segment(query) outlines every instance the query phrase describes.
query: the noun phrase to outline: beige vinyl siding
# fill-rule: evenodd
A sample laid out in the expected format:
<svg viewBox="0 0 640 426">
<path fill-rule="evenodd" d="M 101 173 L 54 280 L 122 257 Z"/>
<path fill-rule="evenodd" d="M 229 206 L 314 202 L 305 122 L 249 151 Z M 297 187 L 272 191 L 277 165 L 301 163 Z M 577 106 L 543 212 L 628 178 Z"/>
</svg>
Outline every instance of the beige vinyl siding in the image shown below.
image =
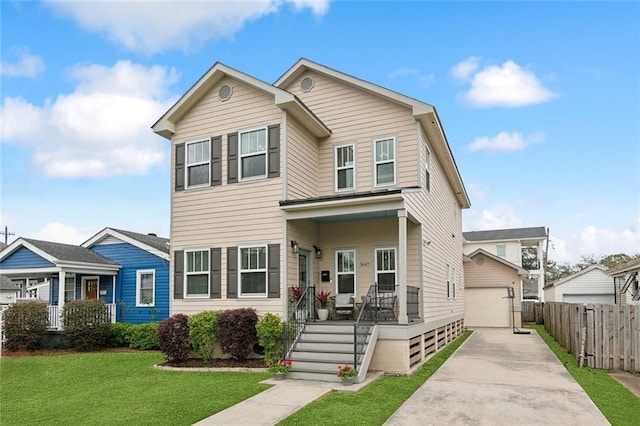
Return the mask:
<svg viewBox="0 0 640 426">
<path fill-rule="evenodd" d="M 286 89 L 300 98 L 332 131 L 332 135 L 319 143 L 319 187 L 320 195 L 330 195 L 334 193 L 334 156 L 333 149 L 336 144 L 356 143 L 356 188 L 359 192 L 373 190 L 373 144 L 374 139 L 383 138 L 392 136 L 396 138 L 396 186 L 404 187 L 417 186 L 418 182 L 415 151 L 416 141 L 415 125 L 411 109 L 391 102 L 321 74 L 307 70 Z M 312 77 L 315 82 L 313 89 L 307 93 L 300 90 L 300 80 L 308 76 Z"/>
<path fill-rule="evenodd" d="M 310 220 L 294 220 L 288 222 L 287 236 L 288 240 L 286 245 L 287 261 L 287 273 L 286 278 L 283 274 L 283 281 L 285 281 L 285 287 L 294 286 L 298 284 L 298 255 L 292 252 L 290 241 L 294 241 L 298 242 L 300 248 L 309 251 L 312 259 L 312 267 L 310 279 L 311 285 L 320 286 L 318 262 L 315 258 L 315 253 L 312 245 L 317 245 L 318 224 Z M 325 289 L 330 290 L 328 283 Z"/>
<path fill-rule="evenodd" d="M 172 140 L 173 145 L 196 139 L 222 135 L 222 185 L 174 192 L 175 172 L 172 166 L 171 247 L 172 253 L 177 250 L 217 247 L 222 249 L 222 299 L 171 299 L 171 314 L 179 313 L 192 314 L 206 310 L 231 309 L 251 305 L 261 314 L 267 312 L 282 313 L 283 299 L 250 298 L 227 299 L 227 255 L 226 248 L 243 244 L 281 244 L 281 277 L 283 277 L 284 253 L 285 246 L 282 242 L 282 215 L 278 202 L 282 197 L 282 178 L 268 178 L 232 184 L 227 184 L 227 134 L 250 128 L 278 124 L 282 125 L 282 111 L 274 105 L 273 98 L 251 89 L 230 78 L 224 78 L 189 111 L 176 126 L 176 132 Z M 230 84 L 233 88 L 233 95 L 228 101 L 222 102 L 216 97 L 221 84 Z M 171 283 L 171 294 L 173 294 L 173 266 L 172 262 Z M 175 164 L 175 150 L 172 150 L 172 165 Z M 282 151 L 279 157 L 282 171 Z"/>
<path fill-rule="evenodd" d="M 508 287 L 510 286 L 514 288 L 514 304 L 515 310 L 519 311 L 521 302 L 521 279 L 516 270 L 495 260 L 481 254 L 477 254 L 470 262 L 466 262 L 464 266 L 465 274 L 465 287 L 469 288 L 498 287 Z M 484 264 L 478 265 L 475 260 L 480 257 L 484 258 Z M 507 295 L 505 290 L 505 297 Z"/>
<path fill-rule="evenodd" d="M 497 245 L 505 245 L 505 255 L 504 260 L 514 264 L 520 266 L 522 262 L 521 245 L 518 241 L 496 241 L 492 242 L 467 242 L 464 246 L 464 254 L 470 254 L 479 249 L 482 249 L 492 254 L 497 256 Z"/>
<path fill-rule="evenodd" d="M 301 199 L 314 197 L 318 195 L 318 143 L 315 137 L 309 132 L 294 118 L 288 114 L 287 119 L 287 199 Z"/>
<path fill-rule="evenodd" d="M 431 155 L 430 173 L 431 177 L 430 192 L 424 188 L 424 178 L 420 179 L 422 190 L 405 194 L 407 208 L 422 225 L 422 249 L 423 255 L 422 272 L 423 288 L 422 292 L 425 321 L 433 321 L 464 314 L 464 285 L 465 279 L 462 258 L 462 224 L 460 207 L 441 166 L 435 155 Z M 456 298 L 447 298 L 447 263 L 456 270 Z M 426 156 L 424 150 L 427 139 L 418 125 L 414 125 L 414 132 L 419 133 L 421 154 L 417 157 L 414 149 L 414 156 L 421 159 L 420 170 L 424 173 Z"/>
</svg>

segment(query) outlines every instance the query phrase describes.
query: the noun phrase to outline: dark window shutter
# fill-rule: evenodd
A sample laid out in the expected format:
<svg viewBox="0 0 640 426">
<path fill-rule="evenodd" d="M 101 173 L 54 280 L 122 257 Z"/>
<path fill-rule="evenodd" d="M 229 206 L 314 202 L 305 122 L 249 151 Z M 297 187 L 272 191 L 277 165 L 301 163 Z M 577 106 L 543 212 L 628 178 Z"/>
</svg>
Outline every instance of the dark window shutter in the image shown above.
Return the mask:
<svg viewBox="0 0 640 426">
<path fill-rule="evenodd" d="M 280 163 L 280 125 L 273 125 L 268 127 L 268 178 L 277 177 L 280 175 L 280 171 L 279 167 Z"/>
<path fill-rule="evenodd" d="M 238 296 L 238 249 L 237 247 L 227 247 L 227 298 L 237 298 Z"/>
<path fill-rule="evenodd" d="M 221 298 L 221 248 L 210 248 L 210 298 Z"/>
<path fill-rule="evenodd" d="M 221 136 L 211 137 L 211 186 L 222 185 L 222 145 L 222 140 Z"/>
<path fill-rule="evenodd" d="M 228 163 L 228 176 L 227 183 L 238 183 L 238 133 L 233 133 L 227 135 L 228 141 L 228 151 L 227 155 Z"/>
<path fill-rule="evenodd" d="M 174 293 L 173 295 L 174 299 L 183 299 L 184 283 L 184 251 L 174 251 Z"/>
<path fill-rule="evenodd" d="M 184 190 L 185 168 L 185 144 L 177 144 L 175 152 L 175 191 L 180 191 Z"/>
<path fill-rule="evenodd" d="M 269 244 L 268 247 L 268 298 L 279 298 L 280 296 L 280 249 L 280 244 Z"/>
</svg>

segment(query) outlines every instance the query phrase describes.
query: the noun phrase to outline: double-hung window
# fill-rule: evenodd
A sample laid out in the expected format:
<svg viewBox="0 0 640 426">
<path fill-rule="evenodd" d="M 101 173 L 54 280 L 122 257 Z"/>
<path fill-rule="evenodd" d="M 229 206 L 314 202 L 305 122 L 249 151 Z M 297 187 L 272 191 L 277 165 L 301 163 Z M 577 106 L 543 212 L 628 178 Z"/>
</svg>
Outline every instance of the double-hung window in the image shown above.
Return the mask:
<svg viewBox="0 0 640 426">
<path fill-rule="evenodd" d="M 254 246 L 252 247 L 240 247 L 240 296 L 267 296 L 267 246 Z"/>
<path fill-rule="evenodd" d="M 136 306 L 154 306 L 155 280 L 155 270 L 138 270 L 136 277 Z"/>
<path fill-rule="evenodd" d="M 338 284 L 337 285 L 337 292 L 340 293 L 355 294 L 355 284 L 356 280 L 355 273 L 356 255 L 355 250 L 342 250 L 336 252 L 336 272 Z"/>
<path fill-rule="evenodd" d="M 186 291 L 185 290 L 186 297 L 209 297 L 209 250 L 185 251 L 185 263 L 186 277 L 185 281 Z"/>
<path fill-rule="evenodd" d="M 186 177 L 187 187 L 209 185 L 210 179 L 210 141 L 208 140 L 186 143 Z"/>
<path fill-rule="evenodd" d="M 506 246 L 504 245 L 497 245 L 496 248 L 496 255 L 501 258 L 504 259 L 506 258 Z"/>
<path fill-rule="evenodd" d="M 451 267 L 448 263 L 446 266 L 446 280 L 447 294 L 447 298 L 451 298 L 452 297 L 451 284 Z"/>
<path fill-rule="evenodd" d="M 267 128 L 262 128 L 240 133 L 240 171 L 241 179 L 246 179 L 266 177 L 267 163 Z"/>
<path fill-rule="evenodd" d="M 66 275 L 65 278 L 64 302 L 69 302 L 75 300 L 76 284 L 76 282 L 75 275 Z"/>
<path fill-rule="evenodd" d="M 391 185 L 395 184 L 396 165 L 395 162 L 395 138 L 387 138 L 385 139 L 379 139 L 374 141 L 375 149 L 375 186 Z"/>
<path fill-rule="evenodd" d="M 430 191 L 431 172 L 431 168 L 430 164 L 431 160 L 431 155 L 428 147 L 425 144 L 425 152 L 426 150 L 425 157 L 426 162 L 425 169 L 425 190 Z"/>
<path fill-rule="evenodd" d="M 383 248 L 381 249 L 376 249 L 376 280 L 379 291 L 394 291 L 396 283 L 396 248 Z"/>
<path fill-rule="evenodd" d="M 452 268 L 452 298 L 456 299 L 456 284 L 457 280 L 456 273 L 456 269 L 454 268 Z"/>
<path fill-rule="evenodd" d="M 354 145 L 346 145 L 344 146 L 339 146 L 335 148 L 336 181 L 336 191 L 349 190 L 353 190 L 355 186 L 354 180 L 355 168 Z"/>
</svg>

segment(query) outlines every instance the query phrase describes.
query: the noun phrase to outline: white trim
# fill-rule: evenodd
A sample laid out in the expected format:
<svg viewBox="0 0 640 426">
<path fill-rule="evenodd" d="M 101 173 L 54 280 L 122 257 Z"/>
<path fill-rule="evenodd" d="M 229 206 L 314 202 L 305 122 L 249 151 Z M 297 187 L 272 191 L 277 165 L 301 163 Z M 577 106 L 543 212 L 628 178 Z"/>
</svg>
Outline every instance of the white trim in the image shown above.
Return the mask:
<svg viewBox="0 0 640 426">
<path fill-rule="evenodd" d="M 374 249 L 374 275 L 376 283 L 379 289 L 380 285 L 378 278 L 378 273 L 387 273 L 394 272 L 394 287 L 398 285 L 398 252 L 397 247 L 393 246 L 384 246 L 382 247 L 378 247 Z M 391 250 L 393 253 L 394 270 L 379 270 L 378 259 L 378 252 L 384 250 L 388 251 Z"/>
<path fill-rule="evenodd" d="M 195 248 L 193 249 L 185 249 L 183 254 L 184 256 L 184 267 L 183 290 L 183 295 L 184 299 L 196 299 L 209 298 L 211 289 L 210 276 L 211 263 L 210 254 L 210 248 Z M 206 272 L 207 278 L 207 290 L 206 294 L 202 293 L 197 294 L 189 295 L 188 290 L 188 275 L 204 275 Z M 207 252 L 207 265 L 205 270 L 188 272 L 188 268 L 188 260 L 187 262 L 188 253 L 193 253 L 196 252 Z"/>
<path fill-rule="evenodd" d="M 212 148 L 211 139 L 197 139 L 191 141 L 185 142 L 184 165 L 184 184 L 185 190 L 190 189 L 194 189 L 198 188 L 207 187 L 211 185 L 211 160 Z M 189 145 L 198 144 L 201 143 L 208 143 L 208 155 L 205 161 L 194 162 L 193 164 L 189 164 L 188 159 L 188 151 Z M 195 185 L 189 185 L 189 176 L 188 172 L 190 167 L 200 166 L 205 164 L 208 165 L 208 177 L 207 182 Z"/>
<path fill-rule="evenodd" d="M 156 283 L 155 279 L 156 275 L 156 269 L 146 269 L 142 270 L 136 270 L 136 307 L 151 307 L 155 306 L 155 295 Z M 141 278 L 143 274 L 152 274 L 152 290 L 151 303 L 144 303 L 140 300 L 141 282 L 142 284 Z"/>
<path fill-rule="evenodd" d="M 268 253 L 268 245 L 264 243 L 258 244 L 246 244 L 238 246 L 238 263 L 237 268 L 238 274 L 237 290 L 238 298 L 245 298 L 268 297 L 269 279 L 268 268 L 269 264 Z M 264 272 L 265 276 L 265 289 L 264 293 L 243 293 L 242 288 L 242 276 L 243 270 L 245 273 L 258 272 Z M 242 249 L 254 249 L 256 248 L 260 248 L 264 249 L 264 257 L 265 261 L 264 268 L 248 269 L 242 269 Z"/>
<path fill-rule="evenodd" d="M 447 299 L 451 299 L 451 266 L 448 262 L 446 265 L 446 278 L 445 276 L 446 281 L 446 285 L 447 293 L 446 295 Z"/>
<path fill-rule="evenodd" d="M 396 136 L 390 136 L 386 137 L 378 137 L 373 139 L 373 145 L 372 149 L 373 155 L 373 166 L 372 173 L 374 181 L 373 183 L 375 188 L 392 186 L 396 185 L 397 179 L 397 140 Z M 377 156 L 377 143 L 379 142 L 388 141 L 391 140 L 393 144 L 392 150 L 393 154 L 393 158 L 389 160 L 390 159 L 378 161 Z M 393 181 L 388 183 L 378 183 L 378 179 L 377 166 L 379 165 L 388 164 L 393 163 Z"/>
<path fill-rule="evenodd" d="M 343 144 L 338 144 L 334 145 L 333 150 L 333 160 L 334 182 L 334 191 L 337 193 L 347 192 L 351 192 L 356 191 L 357 185 L 356 186 L 357 181 L 356 170 L 357 170 L 356 149 L 356 143 L 345 143 Z M 346 148 L 351 146 L 352 150 L 352 157 L 353 155 L 352 165 L 348 167 L 346 166 L 339 167 L 337 163 L 338 159 L 337 151 L 342 148 Z M 338 185 L 339 178 L 338 177 L 338 172 L 341 170 L 347 170 L 352 169 L 352 187 L 343 188 L 339 188 Z"/>
<path fill-rule="evenodd" d="M 268 178 L 268 163 L 269 141 L 269 130 L 267 125 L 238 130 L 238 181 L 241 182 Z M 242 135 L 248 133 L 257 132 L 263 130 L 265 135 L 265 139 L 264 150 L 251 153 L 243 156 L 242 151 Z M 259 175 L 247 177 L 243 177 L 242 170 L 242 159 L 248 157 L 254 157 L 260 155 L 264 155 L 264 175 Z"/>
<path fill-rule="evenodd" d="M 346 249 L 336 249 L 334 254 L 335 280 L 335 285 L 334 289 L 336 294 L 345 294 L 339 292 L 339 275 L 344 275 L 353 274 L 353 293 L 347 293 L 356 296 L 358 288 L 357 277 L 357 250 L 352 248 Z M 353 252 L 353 272 L 346 272 L 340 273 L 338 266 L 338 254 L 347 252 Z"/>
<path fill-rule="evenodd" d="M 82 277 L 81 278 L 81 300 L 85 300 L 87 295 L 86 292 L 86 281 L 91 280 L 97 280 L 96 299 L 100 301 L 100 277 L 98 276 L 84 276 Z"/>
<path fill-rule="evenodd" d="M 77 274 L 73 274 L 69 273 L 70 274 L 65 274 L 64 293 L 66 297 L 67 290 L 66 285 L 66 280 L 69 278 L 73 278 L 73 298 L 69 301 L 73 301 L 76 300 L 76 294 L 77 278 Z M 67 303 L 66 299 L 64 303 Z"/>
</svg>

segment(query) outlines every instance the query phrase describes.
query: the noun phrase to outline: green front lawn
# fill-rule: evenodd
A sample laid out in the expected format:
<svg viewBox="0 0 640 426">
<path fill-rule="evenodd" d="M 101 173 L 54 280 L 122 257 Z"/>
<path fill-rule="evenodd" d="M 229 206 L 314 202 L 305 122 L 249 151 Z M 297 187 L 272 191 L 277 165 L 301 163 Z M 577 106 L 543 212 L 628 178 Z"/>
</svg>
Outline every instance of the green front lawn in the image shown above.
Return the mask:
<svg viewBox="0 0 640 426">
<path fill-rule="evenodd" d="M 97 425 L 102 424 L 189 425 L 248 398 L 268 388 L 258 382 L 269 377 L 270 373 L 196 372 L 155 371 L 153 365 L 163 361 L 160 352 L 137 352 L 132 353 L 91 353 L 76 355 L 42 356 L 0 359 L 0 422 L 3 426 L 33 424 L 78 425 L 86 424 Z"/>
<path fill-rule="evenodd" d="M 606 370 L 595 369 L 586 367 L 578 368 L 575 357 L 569 353 L 547 333 L 542 325 L 532 325 L 531 328 L 535 329 L 541 337 L 564 365 L 568 371 L 585 391 L 598 408 L 612 425 L 637 425 L 640 418 L 640 399 L 610 376 Z"/>
<path fill-rule="evenodd" d="M 365 387 L 357 393 L 332 392 L 304 407 L 281 422 L 282 425 L 381 425 L 428 379 L 469 336 L 471 332 L 467 331 L 455 341 L 446 347 L 429 360 L 415 373 L 411 376 L 386 376 Z"/>
</svg>

